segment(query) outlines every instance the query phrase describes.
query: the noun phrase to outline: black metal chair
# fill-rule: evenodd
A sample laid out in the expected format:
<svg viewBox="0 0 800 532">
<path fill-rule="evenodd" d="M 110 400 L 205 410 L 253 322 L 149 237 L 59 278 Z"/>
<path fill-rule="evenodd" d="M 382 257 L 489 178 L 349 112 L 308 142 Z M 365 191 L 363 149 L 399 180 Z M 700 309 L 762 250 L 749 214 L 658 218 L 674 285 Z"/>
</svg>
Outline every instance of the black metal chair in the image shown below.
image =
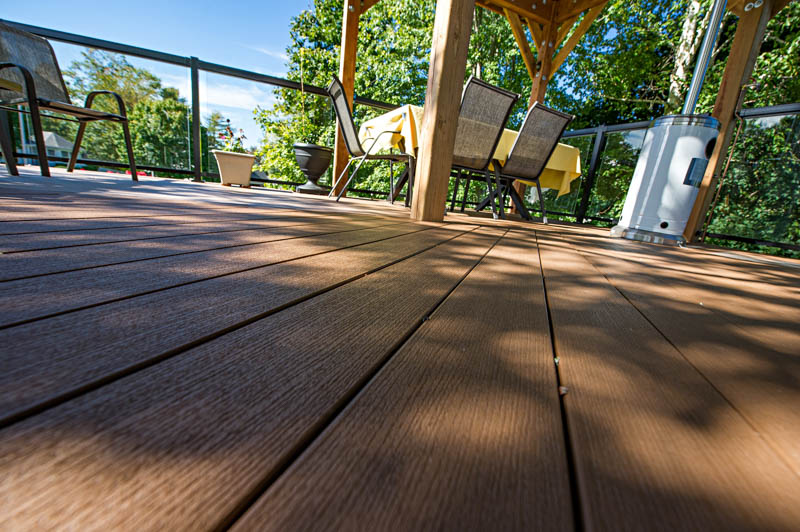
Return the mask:
<svg viewBox="0 0 800 532">
<path fill-rule="evenodd" d="M 508 193 L 521 216 L 528 220 L 532 218 L 516 190 L 512 187 L 512 182 L 517 179 L 534 182 L 537 188 L 538 200 L 544 223 L 548 223 L 539 178 L 565 130 L 574 117 L 535 102 L 527 113 L 514 144 L 504 165 L 495 160 L 493 165 L 497 187 L 494 191 L 490 190 L 489 197 L 478 205 L 478 211 L 497 197 L 501 206 L 500 212 L 502 217 L 502 205 L 505 201 L 505 194 Z"/>
<path fill-rule="evenodd" d="M 121 97 L 112 91 L 93 91 L 88 94 L 84 108 L 72 105 L 53 49 L 46 39 L 18 29 L 0 21 L 0 145 L 10 174 L 18 175 L 10 126 L 5 111 L 24 112 L 12 106 L 22 104 L 28 107 L 33 127 L 37 150 L 37 157 L 43 176 L 50 176 L 40 114 L 42 109 L 75 117 L 80 123 L 67 170 L 71 173 L 74 169 L 87 123 L 100 120 L 116 122 L 122 124 L 132 179 L 137 182 L 136 168 L 125 105 Z M 119 114 L 108 113 L 90 108 L 97 95 L 112 95 L 117 102 Z"/>
<path fill-rule="evenodd" d="M 406 197 L 406 204 L 408 206 L 413 184 L 414 164 L 414 156 L 407 154 L 375 154 L 371 152 L 380 137 L 387 133 L 396 134 L 400 131 L 391 130 L 378 133 L 374 138 L 364 140 L 372 140 L 370 147 L 365 151 L 361 145 L 344 89 L 338 78 L 334 77 L 327 91 L 332 100 L 334 109 L 345 140 L 345 144 L 351 157 L 341 174 L 336 178 L 328 195 L 330 197 L 334 192 L 339 182 L 354 161 L 358 161 L 358 164 L 338 194 L 336 201 L 340 200 L 363 164 L 367 160 L 384 160 L 406 163 L 408 176 L 408 189 Z M 394 189 L 390 193 L 390 198 L 394 199 Z"/>
<path fill-rule="evenodd" d="M 494 86 L 474 77 L 469 77 L 462 94 L 452 165 L 456 175 L 456 192 L 463 172 L 483 175 L 491 193 L 491 181 L 488 168 L 514 104 L 519 99 L 519 95 Z M 493 196 L 490 193 L 493 215 L 497 217 Z"/>
</svg>

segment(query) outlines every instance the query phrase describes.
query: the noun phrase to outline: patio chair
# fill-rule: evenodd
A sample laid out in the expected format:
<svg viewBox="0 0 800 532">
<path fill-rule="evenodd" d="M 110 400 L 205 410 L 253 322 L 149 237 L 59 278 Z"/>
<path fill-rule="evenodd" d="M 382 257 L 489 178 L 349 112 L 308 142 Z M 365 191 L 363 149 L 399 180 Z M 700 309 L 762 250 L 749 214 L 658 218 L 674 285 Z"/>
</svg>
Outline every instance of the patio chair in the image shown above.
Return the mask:
<svg viewBox="0 0 800 532">
<path fill-rule="evenodd" d="M 400 132 L 392 130 L 380 132 L 373 138 L 364 140 L 373 140 L 370 146 L 366 151 L 362 147 L 343 86 L 335 75 L 327 91 L 332 101 L 335 112 L 344 137 L 346 147 L 351 157 L 341 174 L 336 178 L 328 195 L 330 197 L 334 192 L 339 182 L 354 161 L 358 161 L 356 168 L 349 177 L 344 186 L 337 196 L 336 201 L 340 200 L 366 160 L 387 160 L 393 162 L 403 162 L 407 164 L 408 180 L 408 189 L 406 197 L 406 204 L 408 206 L 413 184 L 414 164 L 414 156 L 407 154 L 379 154 L 371 153 L 380 137 L 387 133 L 395 134 Z M 389 197 L 395 196 L 391 191 Z"/>
<path fill-rule="evenodd" d="M 42 176 L 50 176 L 41 121 L 41 109 L 75 117 L 80 124 L 67 169 L 70 173 L 74 169 L 87 123 L 100 120 L 121 123 L 123 130 L 132 179 L 137 182 L 136 169 L 125 106 L 121 96 L 110 91 L 93 91 L 88 94 L 84 107 L 75 106 L 71 102 L 52 47 L 46 39 L 18 29 L 0 21 L 0 116 L 0 143 L 10 175 L 18 175 L 10 129 L 5 111 L 26 112 L 30 114 L 33 127 L 38 159 Z M 91 108 L 97 95 L 109 95 L 115 98 L 120 114 L 108 113 Z M 25 104 L 29 111 L 22 111 L 12 106 Z"/>
<path fill-rule="evenodd" d="M 518 211 L 523 218 L 530 220 L 531 216 L 519 195 L 512 185 L 513 181 L 517 179 L 534 182 L 537 188 L 538 201 L 542 215 L 543 223 L 547 223 L 546 213 L 539 178 L 556 147 L 565 129 L 574 117 L 547 107 L 537 102 L 528 110 L 515 142 L 504 165 L 496 161 L 493 165 L 497 187 L 478 207 L 478 211 L 485 206 L 485 202 L 497 197 L 501 205 L 505 202 L 505 191 L 509 194 Z"/>
<path fill-rule="evenodd" d="M 488 168 L 514 104 L 519 99 L 519 95 L 494 86 L 472 76 L 468 80 L 463 90 L 454 150 L 452 167 L 457 174 L 457 182 L 461 180 L 462 172 L 483 174 L 491 193 L 491 185 Z M 497 217 L 494 201 L 490 193 L 493 215 Z"/>
</svg>

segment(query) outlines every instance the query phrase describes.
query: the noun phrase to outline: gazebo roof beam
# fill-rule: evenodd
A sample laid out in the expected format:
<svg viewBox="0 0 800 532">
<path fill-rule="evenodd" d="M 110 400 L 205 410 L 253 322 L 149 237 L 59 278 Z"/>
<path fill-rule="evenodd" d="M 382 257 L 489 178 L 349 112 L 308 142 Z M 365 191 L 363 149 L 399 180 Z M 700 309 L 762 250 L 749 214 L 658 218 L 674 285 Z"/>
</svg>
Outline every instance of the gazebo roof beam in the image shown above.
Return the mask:
<svg viewBox="0 0 800 532">
<path fill-rule="evenodd" d="M 578 0 L 574 2 L 571 2 L 567 0 L 561 0 L 557 6 L 557 11 L 555 19 L 555 23 L 561 23 L 581 14 L 581 13 L 597 6 L 606 4 L 608 0 Z"/>
<path fill-rule="evenodd" d="M 601 4 L 594 7 L 589 10 L 578 25 L 573 33 L 558 53 L 553 61 L 552 72 L 557 71 L 578 43 L 605 6 L 608 0 L 604 0 Z"/>
<path fill-rule="evenodd" d="M 511 27 L 512 31 L 521 53 L 522 57 L 531 79 L 534 79 L 536 75 L 536 61 L 530 48 L 522 23 L 518 14 L 508 9 L 504 9 L 504 13 Z"/>
<path fill-rule="evenodd" d="M 361 0 L 361 9 L 360 13 L 362 14 L 379 2 L 381 0 Z"/>
<path fill-rule="evenodd" d="M 569 32 L 573 26 L 579 15 L 577 15 L 563 22 L 559 27 L 557 38 L 557 46 L 562 42 Z"/>
<path fill-rule="evenodd" d="M 476 4 L 491 10 L 498 11 L 494 8 L 500 9 L 502 14 L 502 9 L 507 9 L 516 13 L 523 18 L 545 24 L 549 22 L 551 15 L 557 0 L 524 0 L 524 5 L 521 0 L 482 0 Z"/>
</svg>

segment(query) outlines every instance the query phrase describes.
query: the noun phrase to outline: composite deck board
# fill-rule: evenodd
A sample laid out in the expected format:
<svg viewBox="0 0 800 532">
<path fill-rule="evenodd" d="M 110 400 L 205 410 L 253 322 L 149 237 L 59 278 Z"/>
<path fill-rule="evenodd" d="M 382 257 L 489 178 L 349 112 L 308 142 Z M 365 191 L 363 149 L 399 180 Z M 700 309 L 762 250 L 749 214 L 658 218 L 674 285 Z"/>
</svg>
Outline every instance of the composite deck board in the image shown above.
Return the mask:
<svg viewBox="0 0 800 532">
<path fill-rule="evenodd" d="M 794 316 L 796 309 L 787 305 L 766 304 L 775 307 L 772 312 L 759 312 L 756 324 L 737 315 L 741 307 L 752 308 L 752 303 L 771 298 L 761 290 L 748 289 L 746 296 L 748 304 L 734 307 L 715 305 L 715 292 L 722 290 L 713 274 L 700 287 L 677 276 L 663 273 L 663 269 L 626 259 L 626 254 L 604 252 L 595 245 L 591 248 L 579 247 L 586 256 L 658 329 L 731 403 L 776 449 L 800 478 L 800 351 L 800 321 Z"/>
<path fill-rule="evenodd" d="M 332 235 L 314 246 L 307 242 L 299 241 L 275 248 L 275 254 L 284 253 L 284 259 L 363 243 L 358 246 L 203 281 L 0 330 L 0 345 L 7 346 L 0 361 L 0 420 L 16 417 L 40 405 L 55 401 L 113 375 L 131 370 L 224 332 L 229 329 L 390 263 L 462 235 L 475 226 L 455 226 L 404 235 L 402 229 L 379 229 L 340 236 Z M 413 279 L 408 279 L 408 290 L 415 290 Z"/>
<path fill-rule="evenodd" d="M 535 237 L 511 233 L 500 241 L 365 388 L 234 526 L 234 530 L 308 530 L 320 527 L 333 530 L 568 530 L 573 528 L 567 459 L 563 435 L 556 376 Z"/>
<path fill-rule="evenodd" d="M 258 321 L 28 419 L 0 430 L 0 475 L 3 479 L 0 516 L 2 528 L 150 529 L 189 530 L 216 528 L 229 522 L 329 420 L 483 256 L 502 234 L 496 230 L 479 229 Z M 367 257 L 356 253 L 347 260 L 360 266 Z M 91 334 L 96 343 L 105 337 L 101 334 Z M 341 263 L 333 270 L 340 273 L 347 264 Z M 162 331 L 151 331 L 154 338 Z"/>
<path fill-rule="evenodd" d="M 263 228 L 221 233 L 214 233 L 104 244 L 90 247 L 70 247 L 0 255 L 0 282 L 85 269 L 178 255 L 242 247 L 246 248 L 276 240 L 304 237 L 310 235 L 361 229 L 376 226 L 375 222 L 358 220 L 341 222 L 299 223 L 289 220 L 275 220 Z M 409 221 L 387 220 L 382 223 L 389 226 Z M 201 257 L 189 257 L 197 260 Z"/>
<path fill-rule="evenodd" d="M 326 215 L 288 217 L 277 215 L 270 217 L 239 217 L 219 218 L 209 215 L 202 220 L 186 221 L 178 223 L 162 223 L 154 225 L 118 228 L 101 228 L 89 230 L 52 231 L 10 235 L 0 235 L 0 253 L 9 253 L 65 247 L 91 245 L 147 239 L 173 237 L 197 234 L 224 232 L 275 226 L 278 219 L 282 219 L 284 223 L 293 222 L 298 225 L 311 223 L 359 221 L 375 220 L 371 217 L 341 217 Z"/>
<path fill-rule="evenodd" d="M 701 530 L 789 530 L 800 524 L 800 479 L 728 401 L 609 283 L 608 279 L 566 241 L 550 233 L 542 233 L 539 242 L 562 384 L 569 389 L 564 402 L 582 514 L 587 528 L 599 530 L 670 530 L 691 528 Z"/>
<path fill-rule="evenodd" d="M 141 258 L 133 262 L 113 262 L 109 265 L 92 268 L 90 272 L 78 270 L 8 281 L 0 283 L 0 328 L 21 322 L 192 282 L 234 273 L 356 244 L 424 230 L 427 226 L 395 222 L 384 225 L 372 223 L 328 224 L 289 227 L 251 234 L 250 239 L 257 239 L 257 243 L 236 246 L 224 239 L 215 242 L 228 246 L 209 249 L 209 241 L 179 239 L 183 244 L 197 247 L 181 254 L 172 254 L 145 260 Z M 96 248 L 69 250 L 75 253 L 92 253 Z M 37 253 L 18 255 L 36 261 Z M 136 249 L 135 243 L 126 243 L 121 249 Z"/>
</svg>

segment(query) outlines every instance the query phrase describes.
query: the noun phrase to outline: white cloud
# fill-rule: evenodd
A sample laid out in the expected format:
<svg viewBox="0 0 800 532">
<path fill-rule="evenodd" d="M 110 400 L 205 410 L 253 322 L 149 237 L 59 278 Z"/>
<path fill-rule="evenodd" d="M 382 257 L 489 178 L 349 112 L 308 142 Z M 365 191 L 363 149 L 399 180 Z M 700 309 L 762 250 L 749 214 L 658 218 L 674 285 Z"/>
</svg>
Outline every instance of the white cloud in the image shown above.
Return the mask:
<svg viewBox="0 0 800 532">
<path fill-rule="evenodd" d="M 257 106 L 264 108 L 268 108 L 272 106 L 275 99 L 271 89 L 267 88 L 263 88 L 255 85 L 246 87 L 242 87 L 230 84 L 210 84 L 200 88 L 201 100 L 204 105 L 211 107 L 217 106 L 241 109 L 252 110 Z"/>
<path fill-rule="evenodd" d="M 213 81 L 206 81 L 201 78 L 200 90 L 201 106 L 204 113 L 210 108 L 222 107 L 240 109 L 251 111 L 257 106 L 264 108 L 271 108 L 275 101 L 272 86 L 256 82 L 240 81 L 243 85 L 227 83 L 217 83 Z M 160 76 L 165 85 L 177 88 L 180 92 L 181 96 L 190 101 L 191 98 L 190 80 L 186 77 L 175 75 L 165 75 Z"/>
<path fill-rule="evenodd" d="M 261 47 L 250 45 L 242 44 L 242 46 L 274 58 L 279 59 L 284 61 L 288 61 L 288 56 L 285 52 L 273 50 Z"/>
</svg>

